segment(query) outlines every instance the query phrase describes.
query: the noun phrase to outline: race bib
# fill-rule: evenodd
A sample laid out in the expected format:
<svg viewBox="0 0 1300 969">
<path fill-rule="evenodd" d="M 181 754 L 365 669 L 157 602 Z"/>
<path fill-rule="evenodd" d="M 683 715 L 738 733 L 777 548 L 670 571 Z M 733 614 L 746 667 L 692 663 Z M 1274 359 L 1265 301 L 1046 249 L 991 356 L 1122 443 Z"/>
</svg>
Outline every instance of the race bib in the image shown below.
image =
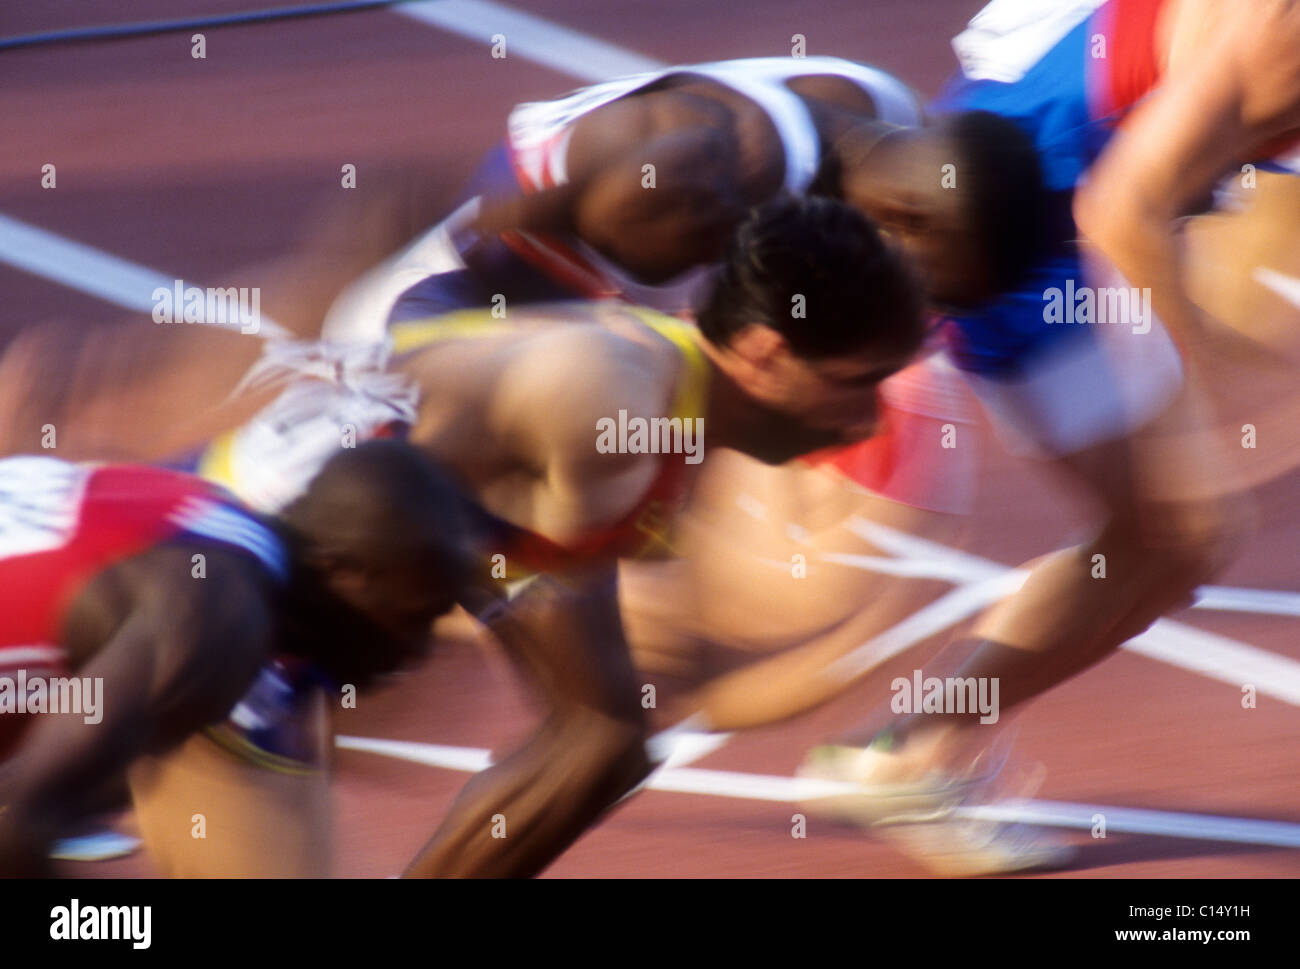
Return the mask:
<svg viewBox="0 0 1300 969">
<path fill-rule="evenodd" d="M 369 440 L 383 426 L 401 418 L 402 412 L 395 404 L 332 384 L 307 380 L 289 387 L 284 394 L 235 435 L 226 473 L 205 466 L 205 474 L 221 483 L 247 503 L 261 511 L 275 513 L 303 493 L 320 468 L 341 449 Z"/>
</svg>

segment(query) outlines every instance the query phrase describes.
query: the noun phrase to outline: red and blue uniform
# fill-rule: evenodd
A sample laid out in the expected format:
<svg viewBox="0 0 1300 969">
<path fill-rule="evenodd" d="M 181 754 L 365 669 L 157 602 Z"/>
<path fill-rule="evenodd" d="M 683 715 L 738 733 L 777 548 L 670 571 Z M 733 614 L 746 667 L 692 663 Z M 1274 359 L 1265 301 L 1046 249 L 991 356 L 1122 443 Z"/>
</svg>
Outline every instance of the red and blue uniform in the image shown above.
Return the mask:
<svg viewBox="0 0 1300 969">
<path fill-rule="evenodd" d="M 13 677 L 21 668 L 30 677 L 68 675 L 70 661 L 64 643 L 64 625 L 77 599 L 97 576 L 128 559 L 177 540 L 200 547 L 213 544 L 244 555 L 282 583 L 287 577 L 287 556 L 280 539 L 218 485 L 190 475 L 148 466 L 80 465 L 45 457 L 15 457 L 0 462 L 0 676 Z M 8 715 L 0 717 L 0 751 L 17 739 L 27 717 Z M 241 734 L 262 749 L 275 750 L 273 738 L 235 723 L 224 729 Z M 272 663 L 261 677 L 274 676 L 280 668 Z"/>
<path fill-rule="evenodd" d="M 1050 3 L 996 0 L 981 11 L 952 43 L 962 67 L 928 109 L 934 115 L 975 110 L 992 112 L 1018 123 L 1037 147 L 1046 187 L 1053 195 L 1054 216 L 1068 237 L 1074 235 L 1070 211 L 1073 189 L 1132 109 L 1160 85 L 1163 59 L 1159 49 L 1158 22 L 1170 0 L 1055 0 Z M 1092 327 L 1046 326 L 1043 317 L 1043 291 L 1085 278 L 1076 251 L 1064 250 L 1047 254 L 1019 286 L 974 313 L 956 316 L 951 334 L 952 357 L 961 369 L 995 379 L 1014 379 L 1033 366 L 1040 353 L 1092 338 Z M 1289 145 L 1263 146 L 1258 167 L 1300 172 L 1300 151 L 1294 138 Z"/>
</svg>

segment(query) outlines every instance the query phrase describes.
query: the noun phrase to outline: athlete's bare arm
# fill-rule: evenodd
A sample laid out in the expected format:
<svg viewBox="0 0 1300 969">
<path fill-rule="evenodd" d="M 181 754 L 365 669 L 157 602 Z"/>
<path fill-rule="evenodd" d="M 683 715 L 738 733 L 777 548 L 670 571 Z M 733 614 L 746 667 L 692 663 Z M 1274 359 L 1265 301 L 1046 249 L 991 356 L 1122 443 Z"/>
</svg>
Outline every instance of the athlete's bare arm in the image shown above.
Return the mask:
<svg viewBox="0 0 1300 969">
<path fill-rule="evenodd" d="M 1151 288 L 1154 305 L 1175 336 L 1187 337 L 1197 326 L 1197 314 L 1181 282 L 1182 262 L 1175 222 L 1191 204 L 1207 194 L 1217 179 L 1236 165 L 1253 160 L 1270 141 L 1300 127 L 1300 4 L 1292 0 L 1265 0 L 1249 5 L 1216 5 L 1213 0 L 1184 0 L 1178 15 L 1195 21 L 1188 35 L 1202 39 L 1197 51 L 1184 45 L 1172 51 L 1167 80 L 1130 117 L 1092 169 L 1076 196 L 1075 213 L 1080 230 L 1095 242 L 1137 288 Z M 1211 34 L 1196 26 L 1210 21 L 1207 11 L 1213 6 L 1222 8 Z"/>
<path fill-rule="evenodd" d="M 620 412 L 646 419 L 665 415 L 677 372 L 664 366 L 664 358 L 643 347 L 597 328 L 565 329 L 548 334 L 503 373 L 502 390 L 497 400 L 503 428 L 524 464 L 538 469 L 529 504 L 532 509 L 531 529 L 564 544 L 620 521 L 640 502 L 659 470 L 660 458 L 644 453 L 603 452 L 597 447 L 601 420 L 617 420 Z M 671 351 L 670 363 L 677 363 L 676 351 Z"/>
<path fill-rule="evenodd" d="M 639 781 L 649 769 L 644 748 L 646 722 L 618 610 L 615 563 L 609 561 L 576 573 L 541 578 L 485 620 L 542 696 L 545 708 L 543 725 L 527 744 L 469 782 L 433 838 L 408 869 L 409 876 L 531 876 L 542 870 L 597 817 Z M 501 369 L 501 388 L 489 409 L 497 415 L 498 440 L 487 447 L 508 447 L 518 467 L 535 469 L 533 475 L 497 486 L 496 500 L 517 511 L 512 520 L 563 545 L 620 520 L 640 501 L 658 469 L 654 455 L 600 454 L 596 448 L 596 420 L 625 408 L 635 414 L 663 413 L 664 391 L 639 365 L 640 351 L 589 328 L 572 328 L 536 341 Z"/>
<path fill-rule="evenodd" d="M 598 108 L 576 121 L 565 157 L 567 184 L 485 204 L 478 217 L 477 229 L 492 234 L 513 230 L 566 234 L 578 237 L 646 283 L 661 283 L 695 266 L 713 263 L 722 257 L 727 238 L 748 208 L 774 196 L 782 187 L 786 157 L 778 133 L 763 109 L 745 96 L 705 78 L 682 76 L 670 79 L 663 88 L 627 96 Z M 791 78 L 786 85 L 805 102 L 827 152 L 848 131 L 878 116 L 875 103 L 858 85 L 834 75 L 809 75 Z"/>
<path fill-rule="evenodd" d="M 650 768 L 644 745 L 647 731 L 637 680 L 621 630 L 613 566 L 561 578 L 547 576 L 536 580 L 487 623 L 541 695 L 544 704 L 543 723 L 527 743 L 475 777 L 466 785 L 436 832 L 405 873 L 410 877 L 529 877 L 539 873 L 576 840 L 583 830 L 645 777 Z"/>
<path fill-rule="evenodd" d="M 245 691 L 268 654 L 272 627 L 266 595 L 244 556 L 216 548 L 167 547 L 153 550 L 96 578 L 73 606 L 65 636 L 73 658 L 73 676 L 102 682 L 101 707 L 91 715 L 40 713 L 17 753 L 0 770 L 0 803 L 8 806 L 0 818 L 0 874 L 37 874 L 45 868 L 48 845 L 85 810 L 86 796 L 125 769 L 140 754 L 161 752 L 225 715 Z M 206 555 L 206 578 L 192 578 L 192 553 Z"/>
<path fill-rule="evenodd" d="M 603 107 L 577 122 L 566 156 L 568 184 L 537 193 L 515 197 L 483 210 L 477 228 L 492 233 L 510 229 L 573 234 L 648 283 L 661 282 L 698 264 L 713 262 L 721 256 L 727 234 L 748 208 L 780 186 L 781 162 L 780 145 L 748 144 L 747 121 L 736 117 L 735 107 L 688 90 L 676 89 L 626 98 Z"/>
<path fill-rule="evenodd" d="M 660 465 L 657 455 L 600 452 L 598 422 L 604 418 L 664 416 L 676 381 L 679 358 L 671 345 L 640 344 L 597 325 L 572 324 L 509 335 L 499 340 L 469 341 L 429 348 L 404 365 L 404 372 L 424 388 L 420 418 L 410 438 L 458 476 L 472 498 L 499 518 L 564 545 L 618 522 L 634 508 L 650 486 Z"/>
</svg>

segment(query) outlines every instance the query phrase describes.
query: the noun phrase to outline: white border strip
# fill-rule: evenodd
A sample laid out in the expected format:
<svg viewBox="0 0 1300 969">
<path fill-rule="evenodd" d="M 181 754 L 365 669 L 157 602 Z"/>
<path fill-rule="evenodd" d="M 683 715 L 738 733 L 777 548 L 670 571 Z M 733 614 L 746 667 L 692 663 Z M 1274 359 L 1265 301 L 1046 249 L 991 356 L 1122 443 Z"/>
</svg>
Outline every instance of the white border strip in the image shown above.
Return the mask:
<svg viewBox="0 0 1300 969">
<path fill-rule="evenodd" d="M 154 305 L 151 294 L 157 288 L 174 289 L 175 277 L 166 277 L 157 271 L 125 260 L 0 214 L 0 260 L 19 269 L 131 310 L 151 311 Z"/>
<path fill-rule="evenodd" d="M 151 313 L 155 305 L 152 294 L 159 287 L 173 293 L 177 278 L 112 255 L 95 248 L 0 214 L 0 260 L 16 268 L 133 311 Z M 258 335 L 264 338 L 283 338 L 291 335 L 283 327 L 262 315 Z M 238 326 L 204 323 L 221 329 L 238 331 Z"/>
</svg>

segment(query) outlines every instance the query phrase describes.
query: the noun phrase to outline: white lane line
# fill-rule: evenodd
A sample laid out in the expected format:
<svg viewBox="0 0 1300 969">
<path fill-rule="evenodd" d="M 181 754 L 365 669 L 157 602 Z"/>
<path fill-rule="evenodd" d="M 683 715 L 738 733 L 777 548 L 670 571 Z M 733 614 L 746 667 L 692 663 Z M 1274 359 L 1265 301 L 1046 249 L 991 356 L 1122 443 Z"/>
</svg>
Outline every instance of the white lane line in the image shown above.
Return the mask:
<svg viewBox="0 0 1300 969">
<path fill-rule="evenodd" d="M 425 743 L 344 736 L 337 736 L 335 743 L 339 748 L 373 753 L 442 768 L 473 773 L 486 769 L 491 763 L 491 752 L 485 749 L 448 746 Z"/>
<path fill-rule="evenodd" d="M 734 734 L 726 732 L 712 732 L 700 729 L 697 725 L 703 719 L 697 715 L 663 731 L 648 740 L 646 746 L 651 759 L 663 768 L 683 767 L 708 755 L 725 745 Z"/>
<path fill-rule="evenodd" d="M 941 580 L 957 585 L 978 581 L 976 577 L 987 574 L 983 568 L 972 568 L 970 563 L 948 557 L 940 558 L 885 557 L 846 553 L 823 553 L 818 558 L 822 561 L 899 577 Z M 1300 593 L 1290 591 L 1218 586 L 1200 586 L 1191 608 L 1300 618 Z M 784 570 L 790 567 L 789 561 L 763 559 L 764 563 Z M 1027 577 L 1028 570 L 1008 570 Z"/>
<path fill-rule="evenodd" d="M 893 554 L 892 558 L 834 553 L 821 556 L 822 560 L 867 570 L 902 576 L 944 580 L 957 584 L 976 581 L 1008 569 L 1005 565 L 855 516 L 845 523 L 846 527 L 881 550 Z M 1193 608 L 1300 617 L 1300 592 L 1206 585 L 1198 588 Z"/>
<path fill-rule="evenodd" d="M 735 504 L 744 512 L 757 520 L 762 521 L 767 520 L 767 511 L 765 505 L 760 501 L 747 493 L 743 492 L 736 495 Z"/>
<path fill-rule="evenodd" d="M 892 528 L 854 515 L 843 526 L 881 551 L 903 559 L 930 562 L 940 565 L 955 575 L 965 575 L 964 581 L 971 582 L 995 577 L 1012 570 L 998 562 L 952 548 L 943 544 Z"/>
<path fill-rule="evenodd" d="M 1238 587 L 1202 586 L 1197 591 L 1197 598 L 1194 604 L 1195 608 L 1284 616 L 1300 617 L 1300 593 L 1295 592 Z"/>
<path fill-rule="evenodd" d="M 156 304 L 152 294 L 159 288 L 173 292 L 177 278 L 112 255 L 85 244 L 73 241 L 51 232 L 0 214 L 0 260 L 16 268 L 133 311 L 151 312 Z M 262 316 L 258 336 L 280 338 L 288 333 L 268 318 Z"/>
<path fill-rule="evenodd" d="M 601 81 L 632 74 L 655 71 L 667 65 L 654 59 L 498 3 L 487 0 L 432 0 L 393 8 L 393 12 L 483 43 L 486 55 L 494 43 L 493 36 L 500 35 L 505 40 L 505 63 L 512 56 L 520 56 L 561 73 L 586 81 Z"/>
<path fill-rule="evenodd" d="M 894 573 L 926 574 L 922 563 L 931 562 L 929 577 L 964 583 L 894 627 L 868 641 L 830 667 L 827 672 L 847 679 L 864 673 L 876 665 L 1020 588 L 1029 572 L 1009 568 L 998 563 L 856 517 L 844 526 L 882 550 L 902 557 L 879 562 L 878 557 L 837 555 L 822 557 L 848 566 Z M 1182 669 L 1237 686 L 1253 685 L 1257 692 L 1300 707 L 1300 662 L 1226 636 L 1210 633 L 1174 620 L 1160 619 L 1143 635 L 1124 643 L 1123 648 Z M 1203 608 L 1229 603 L 1239 611 L 1268 611 L 1289 616 L 1299 597 L 1292 593 L 1208 586 L 1199 593 Z"/>
<path fill-rule="evenodd" d="M 132 310 L 149 311 L 155 306 L 151 294 L 157 287 L 172 289 L 175 278 L 56 235 L 0 214 L 0 259 L 17 268 Z"/>
<path fill-rule="evenodd" d="M 1124 644 L 1125 649 L 1237 687 L 1253 686 L 1258 694 L 1269 696 L 1300 707 L 1300 664 L 1286 657 L 1242 643 L 1236 640 L 1170 620 L 1161 619 L 1150 630 Z"/>
<path fill-rule="evenodd" d="M 829 665 L 821 674 L 850 681 L 925 639 L 968 618 L 1019 589 L 1029 572 L 1012 568 L 984 580 L 964 581 L 954 577 L 965 568 L 950 561 L 933 562 L 928 569 L 923 561 L 837 554 L 821 555 L 822 560 L 896 576 L 934 578 L 960 583 L 954 589 Z M 1145 633 L 1122 645 L 1126 650 L 1239 687 L 1252 684 L 1257 692 L 1300 707 L 1300 663 L 1274 652 L 1169 619 L 1160 619 Z M 1266 610 L 1281 615 L 1293 615 L 1292 594 L 1259 590 L 1221 588 L 1203 592 L 1202 608 L 1227 608 L 1256 613 Z M 788 568 L 790 564 L 771 560 L 773 568 Z"/>
<path fill-rule="evenodd" d="M 335 743 L 339 748 L 371 752 L 443 768 L 473 772 L 481 771 L 491 765 L 491 753 L 488 749 L 448 746 L 419 742 L 338 736 Z M 647 743 L 652 758 L 666 768 L 682 767 L 704 757 L 726 744 L 732 733 L 702 731 L 694 727 L 690 719 L 653 736 Z"/>
<path fill-rule="evenodd" d="M 1224 816 L 1171 812 L 1098 805 L 1036 800 L 1009 800 L 995 804 L 960 808 L 956 813 L 974 820 L 1009 821 L 1047 826 L 1089 830 L 1095 826 L 1095 815 L 1104 814 L 1106 833 L 1148 834 L 1161 836 L 1293 848 L 1300 848 L 1300 824 Z"/>
<path fill-rule="evenodd" d="M 818 557 L 822 561 L 899 577 L 932 579 L 949 582 L 955 585 L 967 584 L 977 580 L 971 579 L 968 567 L 963 564 L 943 560 L 903 558 L 893 558 L 845 553 L 824 553 Z M 789 562 L 774 560 L 764 560 L 787 569 L 791 566 Z"/>
<path fill-rule="evenodd" d="M 1300 847 L 1300 825 L 1296 823 L 1039 800 L 1016 799 L 957 808 L 956 815 L 975 820 L 1016 821 L 1046 826 L 1090 830 L 1096 814 L 1104 814 L 1107 831 L 1295 848 Z M 853 784 L 790 777 L 685 767 L 664 767 L 655 772 L 644 786 L 651 790 L 796 804 L 818 798 L 856 793 L 859 789 Z M 473 772 L 487 766 L 490 756 L 488 750 L 355 737 L 338 737 L 337 746 L 447 769 Z"/>
</svg>

